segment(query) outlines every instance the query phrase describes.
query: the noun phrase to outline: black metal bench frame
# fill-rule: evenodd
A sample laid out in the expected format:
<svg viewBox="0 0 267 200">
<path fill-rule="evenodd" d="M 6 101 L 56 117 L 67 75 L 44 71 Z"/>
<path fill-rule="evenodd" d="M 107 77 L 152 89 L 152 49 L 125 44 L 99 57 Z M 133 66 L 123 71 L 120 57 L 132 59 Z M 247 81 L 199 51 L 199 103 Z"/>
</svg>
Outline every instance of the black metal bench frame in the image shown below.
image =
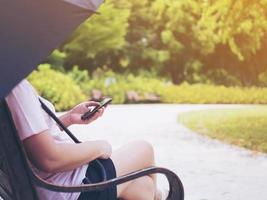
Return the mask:
<svg viewBox="0 0 267 200">
<path fill-rule="evenodd" d="M 137 178 L 151 174 L 155 174 L 157 173 L 165 175 L 168 180 L 170 189 L 168 200 L 184 200 L 184 191 L 182 183 L 177 175 L 173 172 L 164 168 L 152 167 L 134 172 L 111 180 L 95 184 L 88 184 L 76 186 L 65 186 L 55 185 L 45 181 L 33 173 L 29 166 L 29 162 L 27 159 L 22 143 L 18 137 L 17 132 L 14 126 L 13 121 L 6 103 L 5 101 L 1 101 L 0 104 L 0 200 L 1 200 L 1 196 L 5 200 L 34 200 L 38 199 L 36 192 L 33 185 L 43 187 L 49 190 L 60 192 L 77 192 L 97 190 L 101 190 L 112 185 L 118 185 Z"/>
</svg>

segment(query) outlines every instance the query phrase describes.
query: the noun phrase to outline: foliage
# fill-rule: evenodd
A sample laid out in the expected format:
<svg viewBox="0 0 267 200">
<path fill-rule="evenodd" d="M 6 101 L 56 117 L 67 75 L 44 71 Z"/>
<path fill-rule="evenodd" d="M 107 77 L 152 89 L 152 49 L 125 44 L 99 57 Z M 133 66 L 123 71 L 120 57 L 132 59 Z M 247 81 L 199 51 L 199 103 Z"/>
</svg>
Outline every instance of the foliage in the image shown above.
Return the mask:
<svg viewBox="0 0 267 200">
<path fill-rule="evenodd" d="M 260 85 L 264 87 L 267 87 L 267 71 L 264 72 L 260 74 L 259 73 L 258 80 Z"/>
<path fill-rule="evenodd" d="M 259 1 L 251 0 L 253 1 L 243 0 L 237 1 L 226 0 L 222 1 L 218 1 L 218 5 L 217 12 L 214 12 L 214 15 L 219 16 L 217 22 L 220 26 L 215 33 L 220 36 L 219 44 L 217 44 L 214 52 L 204 58 L 206 64 L 206 68 L 211 69 L 216 67 L 225 69 L 239 78 L 244 85 L 251 85 L 257 83 L 258 74 L 265 71 L 267 63 L 265 57 L 266 47 L 267 19 L 266 0 Z M 220 4 L 224 4 L 223 8 L 222 10 Z"/>
<path fill-rule="evenodd" d="M 267 106 L 255 106 L 247 108 L 231 110 L 211 110 L 199 111 L 184 113 L 179 116 L 179 121 L 190 128 L 199 133 L 207 135 L 212 138 L 216 138 L 232 144 L 234 144 L 254 150 L 263 152 L 267 153 L 267 136 L 266 132 L 267 128 Z"/>
<path fill-rule="evenodd" d="M 267 88 L 251 87 L 229 87 L 204 84 L 189 84 L 185 82 L 179 85 L 174 85 L 169 81 L 146 72 L 139 72 L 139 75 L 134 75 L 131 73 L 119 74 L 109 70 L 97 70 L 90 76 L 86 70 L 79 70 L 76 66 L 66 74 L 54 70 L 47 64 L 39 65 L 39 70 L 32 73 L 29 78 L 31 82 L 37 89 L 41 95 L 53 102 L 58 110 L 65 110 L 70 108 L 74 105 L 91 96 L 93 90 L 98 90 L 102 92 L 104 96 L 108 96 L 113 97 L 113 103 L 128 103 L 128 96 L 130 92 L 134 92 L 138 97 L 137 102 L 149 102 L 149 98 L 152 96 L 157 97 L 160 102 L 167 103 L 202 103 L 207 104 L 212 103 L 241 104 L 267 104 Z"/>
<path fill-rule="evenodd" d="M 162 98 L 163 102 L 172 103 L 187 103 L 220 104 L 267 104 L 267 88 L 247 87 L 248 88 L 242 87 L 231 87 L 219 86 L 203 84 L 195 84 L 191 85 L 186 83 L 184 83 L 178 86 L 173 85 L 165 88 L 163 97 Z"/>
<path fill-rule="evenodd" d="M 159 75 L 163 75 L 171 78 L 173 82 L 178 84 L 184 81 L 192 83 L 205 83 L 207 72 L 222 69 L 233 77 L 229 79 L 224 77 L 225 73 L 221 73 L 222 78 L 217 76 L 218 80 L 212 80 L 216 83 L 222 83 L 227 85 L 238 84 L 232 78 L 238 78 L 240 83 L 244 85 L 250 85 L 257 84 L 259 74 L 266 70 L 267 62 L 265 58 L 267 43 L 267 19 L 266 0 L 241 0 L 237 1 L 227 0 L 182 0 L 145 0 L 141 1 L 107 0 L 100 10 L 101 15 L 94 16 L 77 30 L 73 35 L 61 48 L 67 56 L 64 68 L 70 68 L 75 65 L 87 70 L 91 73 L 98 67 L 105 67 L 117 72 L 128 72 L 137 73 L 141 69 L 155 72 Z"/>
<path fill-rule="evenodd" d="M 112 1 L 107 1 L 104 6 L 101 7 L 99 12 L 103 14 L 93 16 L 82 25 L 78 29 L 68 40 L 66 44 L 62 48 L 67 54 L 67 64 L 71 67 L 77 64 L 82 67 L 84 66 L 89 67 L 88 64 L 89 62 L 92 67 L 96 56 L 100 54 L 109 50 L 117 50 L 122 48 L 125 42 L 125 35 L 127 30 L 128 24 L 127 20 L 129 15 L 129 10 L 125 9 L 122 7 L 116 7 Z M 98 67 L 96 64 L 95 68 Z"/>
<path fill-rule="evenodd" d="M 234 1 L 228 0 L 224 2 L 227 7 L 226 12 L 222 16 L 222 38 L 223 42 L 227 43 L 232 51 L 240 60 L 244 60 L 251 55 L 255 54 L 261 47 L 263 38 L 266 33 L 267 21 L 267 10 L 266 12 L 267 0 L 254 1 L 256 0 L 248 0 Z"/>
<path fill-rule="evenodd" d="M 88 82 L 89 80 L 89 75 L 87 70 L 79 70 L 78 66 L 74 66 L 72 70 L 67 73 L 78 85 L 82 85 L 84 82 Z"/>
<path fill-rule="evenodd" d="M 67 55 L 63 52 L 61 52 L 57 49 L 55 50 L 54 50 L 50 56 L 45 60 L 44 59 L 44 63 L 49 63 L 51 64 L 51 68 L 56 69 L 62 71 L 64 71 L 64 68 L 63 67 L 65 62 L 66 56 Z"/>
<path fill-rule="evenodd" d="M 93 75 L 88 82 L 83 83 L 81 86 L 86 94 L 90 94 L 93 89 L 100 90 L 105 96 L 109 96 L 113 98 L 113 103 L 125 103 L 126 101 L 127 92 L 131 91 L 135 91 L 139 96 L 141 101 L 143 101 L 147 94 L 155 94 L 161 96 L 164 92 L 165 87 L 166 83 L 162 80 L 157 78 L 147 77 L 149 76 L 143 75 L 135 76 L 131 74 L 126 74 L 122 75 L 109 71 L 104 72 L 98 69 Z"/>
<path fill-rule="evenodd" d="M 60 72 L 54 70 L 47 64 L 43 64 L 38 67 L 38 71 L 34 71 L 28 78 L 31 83 L 37 90 L 41 96 L 51 101 L 55 105 L 56 109 L 60 111 L 70 109 L 75 105 L 86 99 L 84 95 L 78 85 L 69 77 Z"/>
<path fill-rule="evenodd" d="M 206 79 L 210 82 L 217 85 L 234 86 L 240 86 L 242 85 L 239 79 L 225 70 L 226 69 L 217 68 L 219 69 L 209 70 L 207 73 L 207 77 Z"/>
<path fill-rule="evenodd" d="M 140 73 L 136 76 L 130 73 L 128 74 L 117 74 L 110 70 L 104 71 L 99 69 L 91 76 L 87 78 L 82 78 L 87 81 L 81 81 L 77 82 L 83 90 L 84 94 L 90 95 L 93 89 L 99 90 L 106 96 L 110 96 L 114 99 L 113 103 L 126 103 L 126 96 L 129 91 L 135 91 L 140 98 L 141 103 L 145 99 L 148 94 L 154 94 L 160 97 L 162 103 L 201 103 L 208 104 L 212 103 L 241 104 L 267 104 L 267 88 L 249 87 L 230 87 L 205 84 L 192 84 L 184 83 L 177 86 L 166 80 L 159 78 L 148 73 Z M 72 73 L 81 75 L 75 77 L 80 77 L 85 75 L 86 71 L 79 71 L 76 67 L 69 75 Z M 231 81 L 236 81 L 236 78 Z M 74 77 L 76 76 L 72 75 L 70 76 Z M 232 77 L 228 77 L 229 80 Z"/>
</svg>

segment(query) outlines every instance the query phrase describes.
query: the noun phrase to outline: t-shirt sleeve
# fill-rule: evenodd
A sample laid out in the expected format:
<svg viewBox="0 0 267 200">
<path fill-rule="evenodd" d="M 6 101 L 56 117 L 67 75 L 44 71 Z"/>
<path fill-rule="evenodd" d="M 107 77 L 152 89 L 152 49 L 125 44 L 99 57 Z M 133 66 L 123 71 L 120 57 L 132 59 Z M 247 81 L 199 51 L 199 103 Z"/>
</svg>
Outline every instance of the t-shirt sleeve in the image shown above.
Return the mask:
<svg viewBox="0 0 267 200">
<path fill-rule="evenodd" d="M 39 101 L 37 93 L 35 91 L 27 81 L 24 80 L 16 86 L 7 97 L 6 100 L 13 118 L 15 125 L 19 135 L 20 139 L 23 140 L 33 135 L 38 134 L 48 129 L 48 126 L 45 119 L 41 105 Z"/>
</svg>

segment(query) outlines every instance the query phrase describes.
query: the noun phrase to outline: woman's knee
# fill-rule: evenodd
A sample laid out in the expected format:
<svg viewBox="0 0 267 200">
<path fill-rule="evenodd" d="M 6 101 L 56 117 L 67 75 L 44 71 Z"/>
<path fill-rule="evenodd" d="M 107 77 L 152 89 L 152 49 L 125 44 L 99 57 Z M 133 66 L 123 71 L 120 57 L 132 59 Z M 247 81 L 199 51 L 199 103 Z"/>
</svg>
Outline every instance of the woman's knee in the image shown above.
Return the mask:
<svg viewBox="0 0 267 200">
<path fill-rule="evenodd" d="M 136 145 L 136 146 L 139 152 L 141 157 L 144 158 L 145 164 L 146 162 L 146 167 L 149 166 L 153 166 L 155 164 L 154 157 L 154 149 L 152 145 L 148 142 L 143 140 L 137 140 L 139 141 L 135 141 Z"/>
<path fill-rule="evenodd" d="M 146 177 L 143 177 L 133 180 L 131 184 L 127 187 L 125 191 L 123 191 L 120 197 L 124 199 L 128 199 L 133 200 L 131 199 L 145 200 L 154 199 L 155 191 L 154 184 L 152 178 L 148 176 L 144 176 Z"/>
</svg>

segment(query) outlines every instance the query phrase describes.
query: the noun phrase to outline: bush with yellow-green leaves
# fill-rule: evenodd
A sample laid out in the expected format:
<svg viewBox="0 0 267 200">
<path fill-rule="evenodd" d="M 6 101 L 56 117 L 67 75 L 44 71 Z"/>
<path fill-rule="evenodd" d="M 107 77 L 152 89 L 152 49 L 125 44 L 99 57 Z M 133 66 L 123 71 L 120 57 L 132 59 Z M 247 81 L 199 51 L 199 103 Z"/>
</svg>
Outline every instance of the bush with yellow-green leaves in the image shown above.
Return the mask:
<svg viewBox="0 0 267 200">
<path fill-rule="evenodd" d="M 104 72 L 102 71 L 91 76 L 90 77 L 86 71 L 81 71 L 76 68 L 69 72 L 64 73 L 56 71 L 46 64 L 44 64 L 39 66 L 38 71 L 34 71 L 29 77 L 29 80 L 39 92 L 40 95 L 48 99 L 55 105 L 56 109 L 60 111 L 68 109 L 82 101 L 90 97 L 92 89 L 98 90 L 102 92 L 104 96 L 109 96 L 113 98 L 113 103 L 119 104 L 123 103 L 127 103 L 127 93 L 130 91 L 134 91 L 140 98 L 140 102 L 145 102 L 147 94 L 153 94 L 159 97 L 161 103 L 183 103 L 194 104 L 198 103 L 207 104 L 267 104 L 267 88 L 263 87 L 229 87 L 204 84 L 196 84 L 192 85 L 185 83 L 179 85 L 175 85 L 165 80 L 146 74 L 135 76 L 131 74 L 117 74 L 111 71 Z"/>
<path fill-rule="evenodd" d="M 71 108 L 75 105 L 86 99 L 86 98 L 79 86 L 75 82 L 75 81 L 68 76 L 60 72 L 51 69 L 50 65 L 46 64 L 43 64 L 38 67 L 38 71 L 34 71 L 28 78 L 31 83 L 37 90 L 41 96 L 51 101 L 55 106 L 56 110 L 61 111 L 66 110 Z"/>
<path fill-rule="evenodd" d="M 82 85 L 83 91 L 89 94 L 92 89 L 97 89 L 103 92 L 104 95 L 113 97 L 115 103 L 126 103 L 126 93 L 129 91 L 135 91 L 143 100 L 146 94 L 152 93 L 160 97 L 162 103 L 185 103 L 194 104 L 198 103 L 207 104 L 267 104 L 267 88 L 263 87 L 230 87 L 205 84 L 194 84 L 192 85 L 185 83 L 179 85 L 175 85 L 163 79 L 144 75 L 135 76 L 131 74 L 117 74 L 111 71 L 97 73 L 86 81 L 78 84 Z M 75 73 L 77 73 L 76 69 Z"/>
<path fill-rule="evenodd" d="M 244 87 L 229 87 L 212 85 L 202 84 L 196 84 L 192 85 L 185 83 L 178 86 L 173 85 L 166 88 L 163 96 L 162 97 L 164 102 L 169 103 L 188 103 L 211 104 L 267 104 L 267 88 L 251 87 L 248 88 Z"/>
<path fill-rule="evenodd" d="M 111 71 L 107 72 L 93 75 L 91 79 L 86 82 L 82 84 L 82 89 L 83 88 L 85 92 L 89 92 L 94 89 L 100 90 L 105 96 L 109 96 L 113 98 L 113 103 L 123 103 L 127 102 L 127 93 L 130 91 L 134 91 L 140 98 L 140 102 L 146 101 L 146 95 L 150 94 L 154 94 L 158 96 L 162 96 L 167 83 L 163 80 L 155 78 L 144 76 L 146 75 L 140 76 L 135 76 L 131 74 L 117 74 Z"/>
</svg>

